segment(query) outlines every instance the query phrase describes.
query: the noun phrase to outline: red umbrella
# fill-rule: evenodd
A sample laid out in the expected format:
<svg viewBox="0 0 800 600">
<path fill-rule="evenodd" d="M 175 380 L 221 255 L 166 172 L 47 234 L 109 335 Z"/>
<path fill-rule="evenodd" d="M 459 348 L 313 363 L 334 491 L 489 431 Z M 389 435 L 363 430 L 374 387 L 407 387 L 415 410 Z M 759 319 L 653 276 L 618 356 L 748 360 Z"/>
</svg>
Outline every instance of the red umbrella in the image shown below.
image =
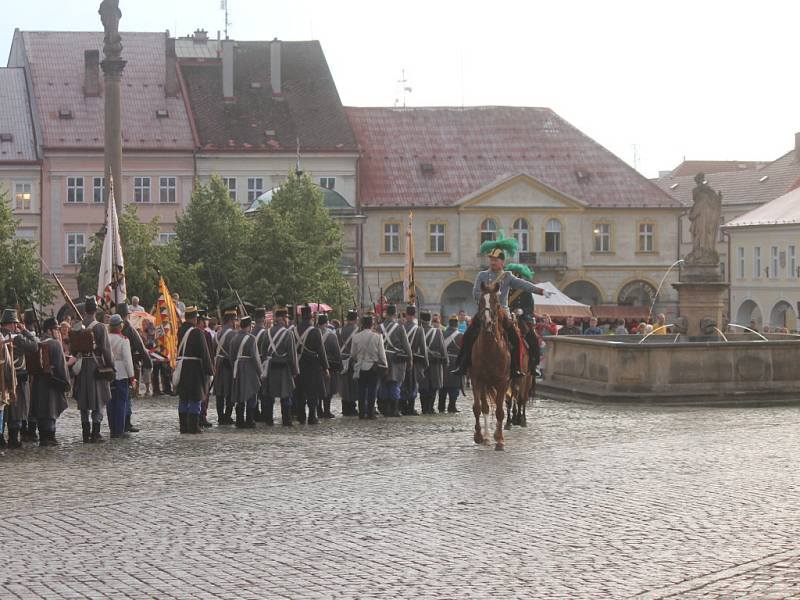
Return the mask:
<svg viewBox="0 0 800 600">
<path fill-rule="evenodd" d="M 306 304 L 311 308 L 312 313 L 327 312 L 332 311 L 332 307 L 324 303 L 317 303 L 314 302 Z M 297 314 L 301 313 L 300 312 L 300 306 L 296 307 Z"/>
</svg>

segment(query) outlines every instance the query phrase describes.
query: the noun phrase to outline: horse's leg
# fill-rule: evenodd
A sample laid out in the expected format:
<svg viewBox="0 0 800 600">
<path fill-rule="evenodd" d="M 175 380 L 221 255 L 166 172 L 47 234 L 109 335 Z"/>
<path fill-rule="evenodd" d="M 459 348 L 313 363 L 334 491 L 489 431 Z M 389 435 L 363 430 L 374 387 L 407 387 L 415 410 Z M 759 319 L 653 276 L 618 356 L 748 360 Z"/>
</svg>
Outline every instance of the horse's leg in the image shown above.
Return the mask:
<svg viewBox="0 0 800 600">
<path fill-rule="evenodd" d="M 513 409 L 514 399 L 514 389 L 512 385 L 509 393 L 506 394 L 507 411 L 510 415 Z M 506 420 L 505 429 L 510 431 L 512 427 L 512 422 L 511 418 Z"/>
<path fill-rule="evenodd" d="M 477 444 L 481 444 L 484 440 L 481 430 L 480 418 L 482 413 L 481 407 L 482 403 L 483 389 L 482 385 L 473 380 L 473 411 L 475 418 L 475 425 L 474 442 Z"/>
<path fill-rule="evenodd" d="M 496 410 L 495 414 L 496 420 L 496 426 L 494 435 L 495 443 L 495 450 L 504 450 L 504 445 L 503 422 L 505 414 L 504 413 L 504 402 L 496 402 Z M 505 396 L 507 389 L 507 385 L 502 385 L 497 391 L 500 398 Z"/>
</svg>

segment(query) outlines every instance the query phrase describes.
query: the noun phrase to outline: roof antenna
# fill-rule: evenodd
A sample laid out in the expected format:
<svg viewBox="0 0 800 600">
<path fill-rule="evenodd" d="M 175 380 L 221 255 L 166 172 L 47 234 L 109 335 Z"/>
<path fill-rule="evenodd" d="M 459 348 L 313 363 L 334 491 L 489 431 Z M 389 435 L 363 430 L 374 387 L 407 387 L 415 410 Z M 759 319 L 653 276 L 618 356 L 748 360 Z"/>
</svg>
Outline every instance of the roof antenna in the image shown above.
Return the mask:
<svg viewBox="0 0 800 600">
<path fill-rule="evenodd" d="M 402 107 L 406 109 L 406 94 L 412 92 L 412 87 L 407 85 L 408 81 L 406 78 L 404 68 L 401 71 L 401 80 L 396 81 L 401 85 L 402 101 Z M 397 107 L 398 100 L 396 97 L 395 102 L 395 107 Z"/>
<path fill-rule="evenodd" d="M 229 19 L 228 0 L 221 0 L 220 8 L 225 11 L 225 20 L 224 27 L 225 39 L 228 41 L 229 37 L 228 33 L 231 23 Z"/>
</svg>

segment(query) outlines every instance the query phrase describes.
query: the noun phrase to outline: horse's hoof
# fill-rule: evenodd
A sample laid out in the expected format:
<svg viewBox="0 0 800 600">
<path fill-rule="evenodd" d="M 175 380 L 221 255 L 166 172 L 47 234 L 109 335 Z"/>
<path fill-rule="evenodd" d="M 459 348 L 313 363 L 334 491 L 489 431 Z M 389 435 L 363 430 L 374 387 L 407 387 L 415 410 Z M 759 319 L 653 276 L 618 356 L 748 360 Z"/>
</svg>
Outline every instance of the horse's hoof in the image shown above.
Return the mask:
<svg viewBox="0 0 800 600">
<path fill-rule="evenodd" d="M 496 443 L 495 446 L 495 451 L 504 451 L 504 444 L 500 443 Z"/>
<path fill-rule="evenodd" d="M 527 427 L 527 423 L 528 422 L 524 421 L 519 425 L 522 427 Z"/>
<path fill-rule="evenodd" d="M 487 446 L 490 445 L 490 442 L 488 438 L 484 438 L 483 443 L 483 445 Z"/>
<path fill-rule="evenodd" d="M 475 433 L 474 437 L 474 441 L 476 444 L 480 444 L 484 442 L 484 440 L 483 436 L 479 433 Z"/>
<path fill-rule="evenodd" d="M 512 429 L 512 425 L 511 422 L 506 422 L 505 426 L 504 427 L 505 430 L 510 430 Z"/>
</svg>

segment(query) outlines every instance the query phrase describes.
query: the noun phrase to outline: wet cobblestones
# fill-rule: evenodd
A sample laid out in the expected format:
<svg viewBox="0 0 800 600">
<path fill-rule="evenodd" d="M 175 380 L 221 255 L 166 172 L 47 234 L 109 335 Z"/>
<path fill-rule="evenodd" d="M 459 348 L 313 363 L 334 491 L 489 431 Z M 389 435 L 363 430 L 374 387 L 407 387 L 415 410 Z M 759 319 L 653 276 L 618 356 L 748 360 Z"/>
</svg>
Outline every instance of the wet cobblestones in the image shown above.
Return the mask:
<svg viewBox="0 0 800 600">
<path fill-rule="evenodd" d="M 0 457 L 4 522 L 0 584 L 3 598 L 606 598 L 729 598 L 733 597 L 788 598 L 800 596 L 800 549 L 797 544 L 800 483 L 795 457 L 800 439 L 800 412 L 797 408 L 691 409 L 580 406 L 537 401 L 529 412 L 529 428 L 507 432 L 506 453 L 473 445 L 471 414 L 411 417 L 374 421 L 340 418 L 319 425 L 239 431 L 227 426 L 199 436 L 179 436 L 173 399 L 139 400 L 134 420 L 143 431 L 99 446 L 82 444 L 74 406 L 59 420 L 59 448 L 43 449 L 30 445 Z"/>
</svg>

